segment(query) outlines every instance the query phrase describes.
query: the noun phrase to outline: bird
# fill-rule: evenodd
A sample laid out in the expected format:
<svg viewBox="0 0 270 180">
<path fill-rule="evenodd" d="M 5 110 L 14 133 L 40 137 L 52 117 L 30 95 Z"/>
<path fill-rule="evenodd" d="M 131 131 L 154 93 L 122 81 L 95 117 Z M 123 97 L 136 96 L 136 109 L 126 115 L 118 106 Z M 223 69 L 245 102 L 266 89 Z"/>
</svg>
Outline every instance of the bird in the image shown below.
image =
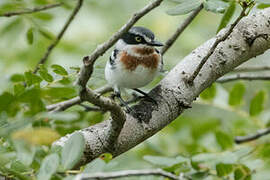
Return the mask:
<svg viewBox="0 0 270 180">
<path fill-rule="evenodd" d="M 112 87 L 114 92 L 114 96 L 126 107 L 127 112 L 132 111 L 126 102 L 122 99 L 121 95 L 121 91 L 125 89 L 132 89 L 143 95 L 144 97 L 152 99 L 144 92 L 138 88 L 144 87 L 152 81 L 159 73 L 163 71 L 163 60 L 162 56 L 160 52 L 156 47 L 163 46 L 163 44 L 155 39 L 154 33 L 150 30 L 144 27 L 138 26 L 134 26 L 127 32 L 122 35 L 116 43 L 115 47 L 109 59 L 106 64 L 105 71 L 105 78 L 110 86 Z"/>
</svg>

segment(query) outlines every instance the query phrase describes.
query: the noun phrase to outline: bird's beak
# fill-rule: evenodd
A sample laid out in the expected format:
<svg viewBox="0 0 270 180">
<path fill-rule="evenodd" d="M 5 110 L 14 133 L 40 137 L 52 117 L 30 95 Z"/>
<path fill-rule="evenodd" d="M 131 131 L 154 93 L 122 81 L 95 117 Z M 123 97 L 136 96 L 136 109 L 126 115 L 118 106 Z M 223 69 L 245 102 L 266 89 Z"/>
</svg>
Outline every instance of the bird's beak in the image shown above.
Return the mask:
<svg viewBox="0 0 270 180">
<path fill-rule="evenodd" d="M 163 46 L 164 44 L 158 41 L 154 40 L 148 43 L 148 44 L 152 46 Z"/>
</svg>

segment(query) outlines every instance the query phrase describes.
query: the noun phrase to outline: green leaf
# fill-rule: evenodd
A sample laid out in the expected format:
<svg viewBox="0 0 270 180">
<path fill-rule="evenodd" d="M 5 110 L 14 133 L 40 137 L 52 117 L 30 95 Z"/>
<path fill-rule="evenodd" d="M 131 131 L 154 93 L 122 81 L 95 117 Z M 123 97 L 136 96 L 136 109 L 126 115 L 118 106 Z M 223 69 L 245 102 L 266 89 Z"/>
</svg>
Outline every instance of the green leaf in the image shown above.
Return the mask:
<svg viewBox="0 0 270 180">
<path fill-rule="evenodd" d="M 83 154 L 84 149 L 85 145 L 85 141 L 83 136 L 82 134 L 77 132 L 72 135 L 65 144 L 62 150 L 61 155 L 61 163 L 65 171 L 66 170 L 73 168 L 80 159 Z"/>
<path fill-rule="evenodd" d="M 40 97 L 41 95 L 40 89 L 35 87 L 30 87 L 32 88 L 28 88 L 19 96 L 18 100 L 22 102 L 27 103 L 27 104 L 30 108 L 29 107 L 27 113 L 31 115 L 33 115 L 39 112 L 46 110 L 45 107 L 45 106 Z"/>
<path fill-rule="evenodd" d="M 173 166 L 177 164 L 183 163 L 188 161 L 188 159 L 182 157 L 180 158 L 181 157 L 177 158 L 179 157 L 174 158 L 159 156 L 154 156 L 146 155 L 148 156 L 144 156 L 143 159 L 154 165 L 156 165 L 162 167 L 169 167 Z"/>
<path fill-rule="evenodd" d="M 199 0 L 189 0 L 187 1 L 182 1 L 177 5 L 173 8 L 168 10 L 167 13 L 167 14 L 172 15 L 181 15 L 186 14 L 194 10 L 200 6 L 201 5 L 201 1 Z"/>
<path fill-rule="evenodd" d="M 263 110 L 264 108 L 264 104 L 266 99 L 266 95 L 265 91 L 260 91 L 257 93 L 256 94 L 251 101 L 250 106 L 250 107 L 249 111 L 251 116 L 255 116 L 260 114 Z"/>
<path fill-rule="evenodd" d="M 26 34 L 27 38 L 28 45 L 29 44 L 33 44 L 34 35 L 33 34 L 33 27 L 32 27 L 28 29 Z"/>
<path fill-rule="evenodd" d="M 67 77 L 62 77 L 62 79 L 58 81 L 60 84 L 67 85 L 71 84 L 72 82 L 71 78 Z"/>
<path fill-rule="evenodd" d="M 234 156 L 235 154 L 237 158 L 240 159 L 249 155 L 254 149 L 253 147 L 243 147 L 233 152 Z"/>
<path fill-rule="evenodd" d="M 270 0 L 255 0 L 256 3 L 261 3 L 270 5 L 268 4 L 270 4 Z"/>
<path fill-rule="evenodd" d="M 102 161 L 100 158 L 98 158 L 93 161 L 87 164 L 83 172 L 84 173 L 88 173 L 101 172 L 103 171 L 106 165 L 106 164 L 103 159 Z"/>
<path fill-rule="evenodd" d="M 8 109 L 8 108 L 15 99 L 13 95 L 12 94 L 8 92 L 4 92 L 4 93 L 0 95 L 0 103 L 1 101 L 0 106 L 0 112 L 4 110 Z"/>
<path fill-rule="evenodd" d="M 47 69 L 46 68 L 42 63 L 39 67 L 39 71 L 38 71 L 40 75 L 45 81 L 49 82 L 53 82 L 53 80 L 54 80 L 52 75 L 49 74 Z"/>
<path fill-rule="evenodd" d="M 24 73 L 25 77 L 25 79 L 27 86 L 30 86 L 34 84 L 39 84 L 42 80 L 39 76 L 30 71 L 28 71 Z"/>
<path fill-rule="evenodd" d="M 59 99 L 66 98 L 70 98 L 76 96 L 76 92 L 75 87 L 53 87 L 45 89 L 42 90 L 43 94 L 46 98 L 55 98 Z"/>
<path fill-rule="evenodd" d="M 214 98 L 216 95 L 216 86 L 217 85 L 213 84 L 212 85 L 203 91 L 200 95 L 201 98 L 205 100 L 210 100 L 214 99 Z"/>
<path fill-rule="evenodd" d="M 17 153 L 17 157 L 20 161 L 22 163 L 27 166 L 31 165 L 32 162 L 34 158 L 35 154 L 35 147 L 28 144 L 23 141 L 19 140 L 14 140 L 13 142 Z"/>
<path fill-rule="evenodd" d="M 47 30 L 42 28 L 39 28 L 38 31 L 42 36 L 50 40 L 54 40 L 55 38 L 54 34 Z"/>
<path fill-rule="evenodd" d="M 264 9 L 270 7 L 270 4 L 260 4 L 256 6 L 258 9 Z"/>
<path fill-rule="evenodd" d="M 33 13 L 33 17 L 37 18 L 44 21 L 49 21 L 53 19 L 53 15 L 49 13 L 41 12 L 37 12 L 39 13 Z"/>
<path fill-rule="evenodd" d="M 220 0 L 205 0 L 203 4 L 204 5 L 204 9 L 208 11 L 210 11 L 214 13 L 224 13 L 226 9 L 228 6 L 228 4 Z"/>
<path fill-rule="evenodd" d="M 19 30 L 23 29 L 23 23 L 22 18 L 18 17 L 12 20 L 3 28 L 2 28 L 0 32 L 1 36 L 3 36 L 7 34 L 8 33 L 12 32 L 12 33 L 14 37 L 14 33 L 15 33 Z"/>
<path fill-rule="evenodd" d="M 22 173 L 26 171 L 30 171 L 31 170 L 30 167 L 29 167 L 25 165 L 19 161 L 16 161 L 12 162 L 12 163 L 10 167 L 10 169 L 13 169 L 14 171 L 21 172 Z"/>
<path fill-rule="evenodd" d="M 233 170 L 233 166 L 232 164 L 228 164 L 220 163 L 216 165 L 217 176 L 218 175 L 220 177 L 226 176 L 230 174 L 230 172 L 231 174 Z"/>
<path fill-rule="evenodd" d="M 66 69 L 61 66 L 56 64 L 54 64 L 50 67 L 53 68 L 53 72 L 59 75 L 66 76 L 64 75 L 68 75 L 68 72 L 65 70 Z"/>
<path fill-rule="evenodd" d="M 14 84 L 14 88 L 13 86 L 14 91 L 14 95 L 18 96 L 22 94 L 25 90 L 25 86 L 24 85 L 20 83 L 18 83 Z"/>
<path fill-rule="evenodd" d="M 224 151 L 225 150 L 232 147 L 233 145 L 233 138 L 228 134 L 222 131 L 218 131 L 215 133 L 216 139 L 218 143 L 221 147 Z"/>
<path fill-rule="evenodd" d="M 53 154 L 51 154 L 45 157 L 45 158 L 42 162 L 41 166 L 39 170 L 39 173 L 37 175 L 37 179 L 43 180 L 47 180 L 51 179 L 51 176 L 56 172 L 59 165 L 59 156 L 55 153 Z"/>
<path fill-rule="evenodd" d="M 12 82 L 21 82 L 25 81 L 24 75 L 22 74 L 13 74 L 10 79 Z"/>
<path fill-rule="evenodd" d="M 197 172 L 196 172 L 192 174 L 191 174 L 190 178 L 191 176 L 192 180 L 200 180 L 205 179 L 208 175 L 209 177 L 209 174 L 208 169 L 207 171 Z"/>
<path fill-rule="evenodd" d="M 242 83 L 237 83 L 237 85 L 236 83 L 230 92 L 229 97 L 229 105 L 234 106 L 240 105 L 242 102 L 245 91 L 245 85 Z"/>
<path fill-rule="evenodd" d="M 234 13 L 236 8 L 236 5 L 235 1 L 231 1 L 229 6 L 223 16 L 219 25 L 217 32 L 218 32 L 222 29 L 226 27 L 230 21 Z"/>
<path fill-rule="evenodd" d="M 251 170 L 246 166 L 242 164 L 238 165 L 234 172 L 234 180 L 251 180 Z"/>
</svg>

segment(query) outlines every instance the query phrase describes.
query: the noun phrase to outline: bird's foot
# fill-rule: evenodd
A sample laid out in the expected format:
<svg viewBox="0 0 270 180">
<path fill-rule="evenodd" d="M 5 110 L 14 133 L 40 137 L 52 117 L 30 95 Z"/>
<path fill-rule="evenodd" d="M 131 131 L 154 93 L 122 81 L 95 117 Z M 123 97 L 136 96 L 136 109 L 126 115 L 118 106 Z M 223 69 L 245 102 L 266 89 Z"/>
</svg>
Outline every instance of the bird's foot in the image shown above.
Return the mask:
<svg viewBox="0 0 270 180">
<path fill-rule="evenodd" d="M 132 89 L 135 90 L 137 92 L 138 92 L 143 95 L 142 98 L 144 98 L 152 102 L 156 105 L 158 104 L 157 101 L 150 96 L 148 94 L 141 90 L 137 89 Z"/>
</svg>

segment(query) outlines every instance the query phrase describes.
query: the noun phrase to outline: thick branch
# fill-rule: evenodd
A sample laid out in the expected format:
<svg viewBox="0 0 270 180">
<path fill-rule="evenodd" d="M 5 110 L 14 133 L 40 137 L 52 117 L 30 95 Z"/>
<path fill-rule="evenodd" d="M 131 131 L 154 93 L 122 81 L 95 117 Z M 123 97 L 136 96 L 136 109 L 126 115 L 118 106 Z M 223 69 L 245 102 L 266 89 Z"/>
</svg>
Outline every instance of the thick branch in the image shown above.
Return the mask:
<svg viewBox="0 0 270 180">
<path fill-rule="evenodd" d="M 246 142 L 252 141 L 257 139 L 263 136 L 270 134 L 270 128 L 266 128 L 268 129 L 264 129 L 258 130 L 255 134 L 244 136 L 238 136 L 235 138 L 235 142 L 238 144 L 240 144 Z"/>
<path fill-rule="evenodd" d="M 166 52 L 173 44 L 186 28 L 194 19 L 199 13 L 203 8 L 203 4 L 200 5 L 200 6 L 191 13 L 177 29 L 174 33 L 165 43 L 160 52 L 161 52 L 162 55 L 166 53 Z"/>
<path fill-rule="evenodd" d="M 19 15 L 26 14 L 30 14 L 46 10 L 61 6 L 63 4 L 61 3 L 53 3 L 55 4 L 50 4 L 42 6 L 36 7 L 32 9 L 28 9 L 19 11 L 12 12 L 8 12 L 0 14 L 0 17 L 9 17 Z"/>
<path fill-rule="evenodd" d="M 234 75 L 230 75 L 222 77 L 217 80 L 218 83 L 225 83 L 238 80 L 246 80 L 250 81 L 255 80 L 270 80 L 270 76 L 266 75 L 258 75 L 242 74 L 236 74 Z"/>
<path fill-rule="evenodd" d="M 230 25 L 230 26 L 226 31 L 226 33 L 221 34 L 223 35 L 218 34 L 216 39 L 214 43 L 212 45 L 210 49 L 207 53 L 203 58 L 198 66 L 191 76 L 188 79 L 188 83 L 191 84 L 192 84 L 195 78 L 196 78 L 203 66 L 209 58 L 212 55 L 219 44 L 227 39 L 229 35 L 233 32 L 233 30 L 240 20 L 246 15 L 245 10 L 246 12 L 246 8 L 243 8 L 242 12 L 241 13 L 237 19 L 236 19 L 234 23 Z"/>
<path fill-rule="evenodd" d="M 115 144 L 114 151 L 110 151 L 115 156 L 120 155 L 153 135 L 166 126 L 179 116 L 190 103 L 198 97 L 201 92 L 208 87 L 219 78 L 244 62 L 253 57 L 260 55 L 270 48 L 270 38 L 257 38 L 251 45 L 249 40 L 254 38 L 257 34 L 265 34 L 270 37 L 270 7 L 244 18 L 238 23 L 229 37 L 218 46 L 202 68 L 199 75 L 194 81 L 192 85 L 185 84 L 186 75 L 192 74 L 201 62 L 201 57 L 208 53 L 211 47 L 216 40 L 216 37 L 206 42 L 192 52 L 175 66 L 167 75 L 149 94 L 158 104 L 145 100 L 143 100 L 131 108 L 137 113 L 133 115 L 128 114 L 123 128 Z M 84 164 L 92 160 L 105 152 L 108 152 L 105 145 L 107 141 L 106 131 L 110 128 L 111 119 L 79 131 L 84 135 L 86 144 L 84 155 L 80 163 Z M 63 146 L 70 135 L 67 135 L 53 144 Z M 223 35 L 228 29 L 219 32 Z"/>
<path fill-rule="evenodd" d="M 82 5 L 83 1 L 84 0 L 78 0 L 77 4 L 70 16 L 64 25 L 61 31 L 60 32 L 49 47 L 47 49 L 45 53 L 41 59 L 39 61 L 35 68 L 34 73 L 36 73 L 38 71 L 39 67 L 40 64 L 44 64 L 48 58 L 52 51 L 59 42 L 67 29 L 76 15 L 79 11 Z"/>
<path fill-rule="evenodd" d="M 173 174 L 162 170 L 163 169 L 158 169 L 154 170 L 150 169 L 151 170 L 128 170 L 113 172 L 108 172 L 85 174 L 80 174 L 75 177 L 75 180 L 94 179 L 110 179 L 126 177 L 135 176 L 160 176 L 174 180 L 182 180 L 185 178 L 180 176 L 178 178 L 177 176 Z"/>
</svg>

